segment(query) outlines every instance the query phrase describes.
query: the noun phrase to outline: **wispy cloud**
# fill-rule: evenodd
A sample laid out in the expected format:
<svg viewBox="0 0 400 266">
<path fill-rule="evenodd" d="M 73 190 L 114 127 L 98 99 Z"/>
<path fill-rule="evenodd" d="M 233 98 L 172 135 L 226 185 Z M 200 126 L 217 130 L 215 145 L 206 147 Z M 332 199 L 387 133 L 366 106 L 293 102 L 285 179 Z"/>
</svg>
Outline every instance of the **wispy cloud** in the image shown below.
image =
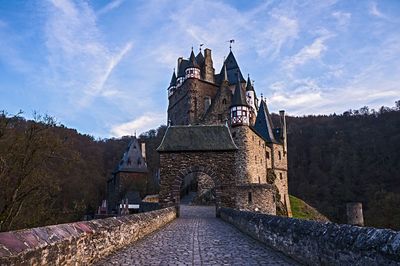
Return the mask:
<svg viewBox="0 0 400 266">
<path fill-rule="evenodd" d="M 125 0 L 114 0 L 107 4 L 95 13 L 99 16 L 103 15 L 113 10 L 114 9 L 118 8 Z"/>
<path fill-rule="evenodd" d="M 112 73 L 115 68 L 132 48 L 132 42 L 125 43 L 121 49 L 114 51 L 109 48 L 96 24 L 97 17 L 92 8 L 85 2 L 76 3 L 68 0 L 53 0 L 48 11 L 48 17 L 46 25 L 46 45 L 49 51 L 48 59 L 50 68 L 47 70 L 50 78 L 47 82 L 72 90 L 67 93 L 71 101 L 79 103 L 79 107 L 85 107 L 90 104 L 93 98 L 97 96 L 103 96 L 116 95 L 112 93 L 107 93 L 107 83 Z"/>
<path fill-rule="evenodd" d="M 160 125 L 165 123 L 165 113 L 147 113 L 131 121 L 113 126 L 110 131 L 110 134 L 115 137 L 119 137 L 129 135 L 133 135 L 136 133 L 138 135 L 152 128 L 156 128 Z"/>
<path fill-rule="evenodd" d="M 311 44 L 304 47 L 296 54 L 294 56 L 290 57 L 283 61 L 283 67 L 289 70 L 293 70 L 295 67 L 303 65 L 309 61 L 311 60 L 318 59 L 321 57 L 322 53 L 326 51 L 328 49 L 325 43 L 327 40 L 334 36 L 334 35 L 328 32 L 323 32 L 325 33 L 321 36 L 315 39 Z"/>
<path fill-rule="evenodd" d="M 377 2 L 371 2 L 369 6 L 369 13 L 374 16 L 382 18 L 386 18 L 386 16 L 378 9 Z"/>
<path fill-rule="evenodd" d="M 332 15 L 338 22 L 339 26 L 347 26 L 351 19 L 351 13 L 347 12 L 340 11 L 336 11 L 332 13 Z"/>
</svg>

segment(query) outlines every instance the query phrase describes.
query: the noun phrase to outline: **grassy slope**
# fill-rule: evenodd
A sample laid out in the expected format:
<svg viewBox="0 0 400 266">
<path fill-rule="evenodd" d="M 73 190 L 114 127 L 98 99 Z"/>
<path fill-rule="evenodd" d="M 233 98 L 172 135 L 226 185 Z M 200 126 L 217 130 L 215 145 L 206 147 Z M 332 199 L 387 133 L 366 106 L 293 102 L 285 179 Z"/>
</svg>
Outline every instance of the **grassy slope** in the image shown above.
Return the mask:
<svg viewBox="0 0 400 266">
<path fill-rule="evenodd" d="M 320 221 L 324 222 L 329 221 L 325 216 L 320 213 L 314 208 L 309 205 L 300 199 L 290 195 L 290 201 L 292 210 L 293 218 L 297 218 L 301 219 L 312 220 Z"/>
</svg>

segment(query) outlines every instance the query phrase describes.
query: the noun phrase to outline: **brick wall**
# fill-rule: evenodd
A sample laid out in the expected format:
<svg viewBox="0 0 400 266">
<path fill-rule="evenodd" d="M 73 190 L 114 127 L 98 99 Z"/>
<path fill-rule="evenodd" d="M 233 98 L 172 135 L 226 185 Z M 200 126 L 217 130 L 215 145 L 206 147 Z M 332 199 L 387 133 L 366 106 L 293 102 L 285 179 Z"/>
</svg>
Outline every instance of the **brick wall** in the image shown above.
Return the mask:
<svg viewBox="0 0 400 266">
<path fill-rule="evenodd" d="M 224 220 L 232 224 L 245 233 L 273 248 L 280 251 L 298 261 L 307 265 L 400 265 L 400 232 L 387 229 L 380 229 L 347 225 L 341 225 L 333 223 L 325 223 L 247 212 L 224 208 L 220 210 L 220 217 Z"/>
<path fill-rule="evenodd" d="M 176 213 L 175 208 L 166 208 L 160 210 L 132 215 L 88 221 L 56 225 L 30 229 L 0 233 L 0 265 L 85 265 L 90 264 L 114 251 L 119 249 L 141 238 L 165 225 L 176 218 Z"/>
</svg>

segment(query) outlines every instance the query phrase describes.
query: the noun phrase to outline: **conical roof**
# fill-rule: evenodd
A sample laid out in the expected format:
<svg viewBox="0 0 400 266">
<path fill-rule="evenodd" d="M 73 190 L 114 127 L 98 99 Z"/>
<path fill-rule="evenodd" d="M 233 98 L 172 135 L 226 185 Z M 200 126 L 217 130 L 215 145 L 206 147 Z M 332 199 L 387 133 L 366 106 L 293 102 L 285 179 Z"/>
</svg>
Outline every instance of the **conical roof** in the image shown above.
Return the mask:
<svg viewBox="0 0 400 266">
<path fill-rule="evenodd" d="M 200 68 L 197 61 L 193 51 L 192 49 L 191 54 L 189 60 L 189 66 L 188 64 L 187 68 Z"/>
<path fill-rule="evenodd" d="M 266 104 L 264 100 L 265 99 L 261 99 L 260 107 L 258 113 L 254 127 L 254 130 L 258 133 L 268 142 L 272 142 L 276 143 L 277 142 L 274 136 L 273 131 L 273 123 Z"/>
<path fill-rule="evenodd" d="M 175 72 L 175 71 L 174 69 L 170 84 L 170 87 L 175 86 L 176 86 L 177 78 Z"/>
<path fill-rule="evenodd" d="M 235 88 L 234 95 L 233 95 L 231 107 L 234 106 L 248 106 L 246 99 L 246 96 L 241 87 L 241 83 L 239 78 L 237 78 L 236 86 Z M 237 74 L 237 77 L 239 77 L 239 71 Z"/>
<path fill-rule="evenodd" d="M 246 80 L 244 79 L 238 64 L 232 51 L 230 51 L 225 61 L 227 72 L 228 80 L 230 84 L 235 84 L 237 81 L 237 74 L 239 71 L 240 81 L 242 83 L 246 82 Z M 223 77 L 224 77 L 224 66 L 223 66 L 220 72 L 220 76 Z"/>
<path fill-rule="evenodd" d="M 147 170 L 147 166 L 145 161 L 143 157 L 142 156 L 140 146 L 138 141 L 136 137 L 133 137 L 128 146 L 118 166 L 118 170 L 116 171 L 125 172 L 146 172 Z"/>
<path fill-rule="evenodd" d="M 246 87 L 246 91 L 254 91 L 254 88 L 251 82 L 249 75 L 248 74 L 247 86 Z"/>
<path fill-rule="evenodd" d="M 200 50 L 197 56 L 196 55 L 196 60 L 199 66 L 200 66 L 204 63 L 205 59 L 201 51 Z"/>
</svg>

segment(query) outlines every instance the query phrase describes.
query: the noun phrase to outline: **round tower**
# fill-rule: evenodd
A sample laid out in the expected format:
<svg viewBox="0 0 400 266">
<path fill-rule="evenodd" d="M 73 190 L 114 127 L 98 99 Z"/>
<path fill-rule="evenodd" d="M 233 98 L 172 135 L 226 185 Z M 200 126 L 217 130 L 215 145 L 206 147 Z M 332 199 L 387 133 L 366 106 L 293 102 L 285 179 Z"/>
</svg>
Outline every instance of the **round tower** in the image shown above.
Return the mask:
<svg viewBox="0 0 400 266">
<path fill-rule="evenodd" d="M 177 82 L 177 78 L 175 73 L 175 69 L 174 69 L 170 84 L 168 88 L 168 97 L 171 97 L 175 91 L 176 89 Z"/>
<path fill-rule="evenodd" d="M 246 99 L 245 95 L 242 90 L 241 84 L 240 82 L 239 73 L 236 75 L 238 76 L 238 80 L 236 85 L 234 94 L 232 99 L 232 103 L 230 107 L 230 111 L 231 125 L 233 127 L 235 126 L 246 125 L 248 126 L 250 122 L 250 107 L 247 102 Z"/>
<path fill-rule="evenodd" d="M 192 48 L 192 51 L 189 59 L 189 63 L 185 70 L 185 75 L 186 79 L 189 78 L 193 78 L 200 79 L 200 75 L 201 71 L 200 72 L 200 67 L 197 62 L 197 61 Z"/>
<path fill-rule="evenodd" d="M 364 221 L 363 217 L 362 204 L 361 202 L 351 202 L 346 204 L 347 222 L 348 224 L 360 226 L 364 226 Z"/>
</svg>

